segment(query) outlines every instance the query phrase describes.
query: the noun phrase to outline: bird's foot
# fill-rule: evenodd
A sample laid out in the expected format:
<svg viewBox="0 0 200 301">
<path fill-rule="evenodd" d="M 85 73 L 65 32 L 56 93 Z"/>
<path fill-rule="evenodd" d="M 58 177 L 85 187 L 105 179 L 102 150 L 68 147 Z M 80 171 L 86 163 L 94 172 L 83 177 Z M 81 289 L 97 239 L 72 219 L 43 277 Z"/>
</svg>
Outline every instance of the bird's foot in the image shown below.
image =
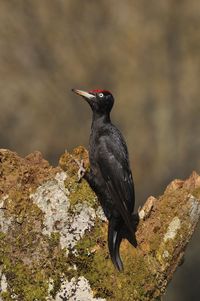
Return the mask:
<svg viewBox="0 0 200 301">
<path fill-rule="evenodd" d="M 151 196 L 147 199 L 147 200 L 143 207 L 138 209 L 138 215 L 140 220 L 144 220 L 148 218 L 149 217 L 151 212 L 153 208 L 155 203 L 158 200 L 155 197 Z"/>
<path fill-rule="evenodd" d="M 82 182 L 81 181 L 84 176 L 86 172 L 86 170 L 84 166 L 84 161 L 83 160 L 79 161 L 76 159 L 73 160 L 77 163 L 78 167 L 79 165 L 78 176 L 78 182 Z"/>
</svg>

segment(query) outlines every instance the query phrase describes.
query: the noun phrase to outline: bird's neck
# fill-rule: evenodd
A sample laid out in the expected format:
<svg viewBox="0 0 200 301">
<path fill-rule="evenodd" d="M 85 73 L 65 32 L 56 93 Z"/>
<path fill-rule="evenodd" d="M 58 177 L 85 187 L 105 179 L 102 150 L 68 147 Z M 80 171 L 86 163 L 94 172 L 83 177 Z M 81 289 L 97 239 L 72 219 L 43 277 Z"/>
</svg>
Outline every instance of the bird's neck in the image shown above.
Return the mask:
<svg viewBox="0 0 200 301">
<path fill-rule="evenodd" d="M 92 127 L 99 127 L 104 125 L 105 124 L 111 123 L 110 117 L 110 113 L 98 114 L 100 113 L 93 112 L 92 125 Z"/>
</svg>

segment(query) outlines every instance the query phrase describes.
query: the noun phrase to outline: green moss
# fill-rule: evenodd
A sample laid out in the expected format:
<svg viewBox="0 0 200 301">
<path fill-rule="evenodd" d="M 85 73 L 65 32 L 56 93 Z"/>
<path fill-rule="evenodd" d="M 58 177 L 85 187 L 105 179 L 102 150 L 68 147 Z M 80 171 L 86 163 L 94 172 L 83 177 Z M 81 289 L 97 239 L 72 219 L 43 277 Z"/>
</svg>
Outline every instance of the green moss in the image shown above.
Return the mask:
<svg viewBox="0 0 200 301">
<path fill-rule="evenodd" d="M 29 207 L 29 215 L 26 215 L 21 224 L 17 223 L 15 227 L 6 234 L 0 232 L 0 237 L 1 241 L 0 248 L 0 260 L 3 266 L 3 272 L 6 276 L 8 284 L 8 291 L 2 295 L 3 300 L 12 300 L 11 297 L 12 293 L 16 294 L 20 300 L 32 301 L 33 300 L 45 300 L 48 293 L 48 284 L 49 278 L 53 279 L 55 285 L 52 294 L 55 295 L 60 286 L 61 281 L 60 280 L 61 275 L 65 275 L 70 278 L 72 273 L 68 271 L 70 266 L 66 255 L 66 250 L 61 249 L 60 242 L 60 233 L 52 233 L 51 237 L 44 236 L 41 232 L 36 232 L 35 223 L 42 223 L 43 214 L 40 214 L 40 211 L 36 205 L 30 203 L 30 199 L 28 204 L 25 205 Z M 10 203 L 10 207 L 14 214 L 14 207 Z"/>
<path fill-rule="evenodd" d="M 165 241 L 164 240 L 164 236 L 167 230 L 163 231 L 165 233 L 160 237 L 160 241 L 155 252 L 155 255 L 160 264 L 160 265 L 163 270 L 170 266 L 172 260 L 176 254 L 176 248 L 181 245 L 182 237 L 187 237 L 188 233 L 188 229 L 190 229 L 190 220 L 184 219 L 180 217 L 179 216 L 181 223 L 180 222 L 180 227 L 181 228 L 177 229 L 176 235 L 173 239 L 169 239 Z M 178 212 L 177 211 L 177 215 L 174 216 L 178 216 L 178 214 L 179 213 L 181 216 L 181 212 Z M 157 236 L 156 240 L 158 243 L 159 239 Z"/>
<path fill-rule="evenodd" d="M 25 264 L 22 257 L 19 252 L 17 257 L 12 253 L 23 249 L 23 245 L 16 245 L 16 249 L 12 247 L 8 247 L 9 241 L 5 241 L 5 235 L 1 235 L 3 241 L 0 247 L 0 258 L 3 265 L 3 272 L 6 276 L 9 288 L 7 292 L 2 295 L 3 300 L 12 300 L 11 296 L 14 292 L 20 300 L 32 301 L 37 299 L 42 301 L 45 300 L 48 293 L 48 282 L 50 278 L 53 279 L 54 287 L 51 293 L 54 297 L 61 286 L 61 278 L 64 274 L 69 279 L 77 274 L 73 269 L 70 269 L 71 264 L 66 256 L 66 250 L 61 249 L 59 241 L 59 233 L 52 233 L 50 238 L 44 237 L 46 236 L 41 237 L 41 244 L 47 245 L 43 252 L 43 256 L 39 257 L 40 258 L 35 257 L 32 262 Z M 32 255 L 28 254 L 27 258 Z"/>
<path fill-rule="evenodd" d="M 198 188 L 194 189 L 194 191 L 192 193 L 193 196 L 199 199 L 200 199 L 200 188 Z"/>
<path fill-rule="evenodd" d="M 69 199 L 72 207 L 81 202 L 84 201 L 89 205 L 93 207 L 93 208 L 97 208 L 98 206 L 99 205 L 95 194 L 91 189 L 86 181 L 84 180 L 80 183 L 77 182 L 77 176 L 72 176 L 74 177 L 68 178 L 66 179 L 65 184 L 66 187 L 69 191 L 70 192 Z"/>
<path fill-rule="evenodd" d="M 95 225 L 91 232 L 86 234 L 77 244 L 78 256 L 70 254 L 70 260 L 77 265 L 79 273 L 88 279 L 96 297 L 106 298 L 108 300 L 134 300 L 139 301 L 156 300 L 160 300 L 160 295 L 165 289 L 163 275 L 163 269 L 167 268 L 176 251 L 176 247 L 183 234 L 188 231 L 188 220 L 181 224 L 181 228 L 177 230 L 177 234 L 174 239 L 163 242 L 163 239 L 171 220 L 176 216 L 182 220 L 181 213 L 177 208 L 177 202 L 182 202 L 185 207 L 186 203 L 187 194 L 186 190 L 178 190 L 164 197 L 159 204 L 160 220 L 156 225 L 155 232 L 148 236 L 148 242 L 150 252 L 145 257 L 141 250 L 135 249 L 127 243 L 123 244 L 121 253 L 125 269 L 123 273 L 120 273 L 115 270 L 109 257 L 107 247 L 107 230 L 103 224 Z M 166 209 L 168 202 L 170 203 L 169 211 Z M 102 243 L 99 242 L 99 237 L 102 237 Z"/>
<path fill-rule="evenodd" d="M 141 252 L 136 250 L 127 243 L 122 248 L 123 260 L 125 269 L 123 273 L 119 273 L 114 267 L 109 256 L 107 246 L 107 228 L 106 224 L 99 221 L 95 225 L 95 227 L 82 238 L 77 244 L 76 249 L 79 255 L 70 254 L 69 257 L 71 262 L 77 266 L 79 275 L 83 275 L 89 282 L 96 297 L 106 298 L 108 300 L 137 300 L 144 301 L 149 300 L 149 296 L 153 296 L 151 300 L 155 300 L 155 284 L 158 280 L 153 272 L 153 266 L 157 264 L 156 260 L 152 257 L 144 257 Z M 151 272 L 147 269 L 151 266 Z M 151 259 L 151 265 L 148 263 Z"/>
<path fill-rule="evenodd" d="M 5 301 L 13 301 L 13 299 L 11 297 L 9 292 L 2 292 L 1 294 L 0 292 L 0 297 Z"/>
<path fill-rule="evenodd" d="M 169 241 L 168 240 L 165 244 L 163 241 L 164 236 L 166 233 L 169 225 L 175 216 L 176 217 L 180 218 L 181 221 L 183 220 L 181 216 L 182 212 L 178 209 L 180 208 L 177 204 L 178 202 L 183 204 L 181 205 L 183 206 L 187 206 L 187 200 L 188 192 L 186 189 L 182 188 L 181 189 L 174 191 L 164 195 L 164 196 L 160 198 L 159 203 L 160 201 L 159 208 L 159 218 L 160 222 L 158 227 L 154 229 L 155 233 L 154 234 L 150 236 L 149 241 L 151 253 L 156 255 L 157 254 L 159 258 L 161 258 L 164 251 L 166 250 L 170 252 L 171 252 L 171 242 Z M 177 231 L 177 234 L 175 239 L 181 238 L 180 233 L 182 233 L 184 225 L 181 223 L 181 229 Z M 173 243 L 172 246 L 174 245 Z"/>
<path fill-rule="evenodd" d="M 93 208 L 98 206 L 98 202 L 96 200 L 96 196 L 89 186 L 87 182 L 83 179 L 82 178 L 81 183 L 78 183 L 78 169 L 79 169 L 78 165 L 76 162 L 77 159 L 80 163 L 82 159 L 84 162 L 84 167 L 85 167 L 87 171 L 89 168 L 88 153 L 86 149 L 80 146 L 80 147 L 74 149 L 71 154 L 69 153 L 64 153 L 61 157 L 59 163 L 62 169 L 67 172 L 68 176 L 66 180 L 65 181 L 65 186 L 68 190 L 70 193 L 69 197 L 72 207 L 81 201 L 84 201 L 88 203 L 89 206 L 90 204 Z"/>
<path fill-rule="evenodd" d="M 31 268 L 23 264 L 18 262 L 16 265 L 11 264 L 8 270 L 8 266 L 4 271 L 9 285 L 12 289 L 11 293 L 15 293 L 21 300 L 32 301 L 36 299 L 41 300 L 45 300 L 45 297 L 47 294 L 48 287 L 46 279 L 44 274 L 42 270 L 38 271 L 35 271 Z"/>
<path fill-rule="evenodd" d="M 52 231 L 51 236 L 49 240 L 49 246 L 52 248 L 59 245 L 60 239 L 60 233 L 58 232 L 53 232 Z"/>
<path fill-rule="evenodd" d="M 1 240 L 5 239 L 6 235 L 4 232 L 0 232 L 0 241 L 3 241 Z"/>
</svg>

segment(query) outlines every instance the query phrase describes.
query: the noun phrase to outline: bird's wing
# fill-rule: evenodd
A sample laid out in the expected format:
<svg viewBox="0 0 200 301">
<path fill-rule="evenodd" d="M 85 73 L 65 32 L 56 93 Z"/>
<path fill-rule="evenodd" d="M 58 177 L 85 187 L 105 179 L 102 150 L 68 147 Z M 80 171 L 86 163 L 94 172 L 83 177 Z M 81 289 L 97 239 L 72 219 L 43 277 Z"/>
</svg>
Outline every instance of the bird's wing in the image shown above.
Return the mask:
<svg viewBox="0 0 200 301">
<path fill-rule="evenodd" d="M 125 223 L 131 232 L 133 232 L 133 225 L 131 219 L 131 214 L 133 213 L 135 200 L 134 197 L 134 186 L 132 176 L 129 165 L 128 156 L 127 151 L 125 145 L 121 144 L 117 144 L 113 143 L 110 139 L 103 138 L 99 145 L 98 158 L 97 162 L 102 175 L 106 183 L 107 187 L 109 191 L 114 205 L 122 217 Z"/>
</svg>

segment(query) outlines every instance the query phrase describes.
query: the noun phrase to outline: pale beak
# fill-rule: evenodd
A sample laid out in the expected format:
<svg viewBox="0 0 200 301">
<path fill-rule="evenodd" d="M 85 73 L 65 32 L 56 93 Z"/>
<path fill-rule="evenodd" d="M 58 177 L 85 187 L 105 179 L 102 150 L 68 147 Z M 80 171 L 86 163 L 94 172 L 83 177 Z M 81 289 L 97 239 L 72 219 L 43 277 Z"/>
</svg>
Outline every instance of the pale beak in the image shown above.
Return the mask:
<svg viewBox="0 0 200 301">
<path fill-rule="evenodd" d="M 80 90 L 76 89 L 72 89 L 73 92 L 87 99 L 91 99 L 96 97 L 92 94 L 85 91 Z"/>
</svg>

